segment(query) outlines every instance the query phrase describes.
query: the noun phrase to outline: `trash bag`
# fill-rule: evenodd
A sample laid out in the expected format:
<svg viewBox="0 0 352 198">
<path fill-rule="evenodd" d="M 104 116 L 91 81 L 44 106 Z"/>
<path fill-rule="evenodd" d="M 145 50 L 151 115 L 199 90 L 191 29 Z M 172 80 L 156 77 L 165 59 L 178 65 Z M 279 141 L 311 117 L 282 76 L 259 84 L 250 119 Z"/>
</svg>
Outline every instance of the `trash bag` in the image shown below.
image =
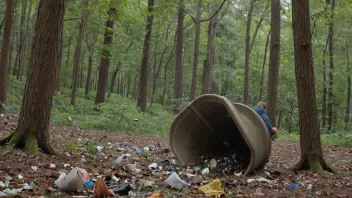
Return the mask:
<svg viewBox="0 0 352 198">
<path fill-rule="evenodd" d="M 255 170 L 263 168 L 270 157 L 271 147 L 271 142 L 268 130 L 264 122 L 251 107 L 238 103 L 232 103 L 225 97 L 213 94 L 205 94 L 195 99 L 184 109 L 176 116 L 171 126 L 169 138 L 170 147 L 180 165 L 200 164 L 202 157 L 209 155 L 222 157 L 226 153 L 233 153 L 237 160 L 245 162 L 244 174 L 246 175 Z"/>
</svg>

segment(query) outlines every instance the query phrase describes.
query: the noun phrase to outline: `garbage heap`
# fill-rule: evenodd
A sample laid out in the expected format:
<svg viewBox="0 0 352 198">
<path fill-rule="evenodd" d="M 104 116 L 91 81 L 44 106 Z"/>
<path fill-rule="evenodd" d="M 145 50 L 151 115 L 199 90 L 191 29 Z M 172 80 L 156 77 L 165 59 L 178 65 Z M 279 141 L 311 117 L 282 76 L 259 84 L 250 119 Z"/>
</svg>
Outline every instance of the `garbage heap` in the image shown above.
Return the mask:
<svg viewBox="0 0 352 198">
<path fill-rule="evenodd" d="M 196 164 L 201 165 L 205 162 L 210 163 L 212 159 L 216 160 L 216 166 L 228 166 L 227 160 L 231 155 L 232 161 L 231 170 L 219 167 L 223 170 L 235 172 L 239 170 L 246 175 L 250 173 L 254 170 L 262 169 L 270 157 L 271 147 L 271 142 L 269 134 L 264 122 L 250 107 L 239 103 L 232 103 L 225 97 L 213 94 L 205 94 L 195 99 L 184 109 L 176 116 L 171 126 L 169 141 L 171 149 L 180 165 L 187 165 Z M 232 166 L 241 166 L 236 168 Z"/>
</svg>

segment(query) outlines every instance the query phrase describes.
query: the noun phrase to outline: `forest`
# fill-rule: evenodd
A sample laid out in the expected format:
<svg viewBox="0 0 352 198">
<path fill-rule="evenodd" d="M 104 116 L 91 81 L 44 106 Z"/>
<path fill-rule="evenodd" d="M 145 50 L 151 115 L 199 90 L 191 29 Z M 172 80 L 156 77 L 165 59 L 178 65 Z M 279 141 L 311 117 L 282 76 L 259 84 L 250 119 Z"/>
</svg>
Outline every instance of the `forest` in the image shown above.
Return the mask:
<svg viewBox="0 0 352 198">
<path fill-rule="evenodd" d="M 271 40 L 271 18 L 270 1 L 192 1 L 184 2 L 172 1 L 158 2 L 148 11 L 148 1 L 85 1 L 67 1 L 67 8 L 65 14 L 59 73 L 57 80 L 56 91 L 70 95 L 72 107 L 76 105 L 76 92 L 81 89 L 85 90 L 85 96 L 94 91 L 95 103 L 99 103 L 112 94 L 117 94 L 136 101 L 141 111 L 153 111 L 152 103 L 170 107 L 175 114 L 190 101 L 201 94 L 212 93 L 224 96 L 235 102 L 239 102 L 253 106 L 259 101 L 268 99 L 272 86 L 268 86 L 270 80 L 277 75 L 277 102 L 275 102 L 275 112 L 269 114 L 276 116 L 275 121 L 280 131 L 292 133 L 298 131 L 298 113 L 294 71 L 293 44 L 291 18 L 291 5 L 289 1 L 281 2 L 279 19 L 279 61 L 278 74 L 269 74 L 270 51 L 274 46 Z M 351 89 L 349 47 L 349 14 L 350 2 L 346 1 L 329 2 L 312 0 L 310 4 L 310 13 L 318 114 L 322 133 L 331 133 L 348 131 L 350 127 L 350 95 Z M 25 81 L 36 16 L 38 1 L 15 1 L 11 46 L 8 72 L 11 74 L 11 78 L 21 82 Z M 4 15 L 0 16 L 2 35 L 4 35 Z M 143 56 L 145 43 L 149 43 L 147 57 Z M 5 0 L 0 5 L 1 13 L 5 13 Z M 107 39 L 106 34 L 111 34 L 111 39 Z M 100 76 L 106 78 L 99 83 Z M 142 93 L 145 97 L 137 98 Z M 147 68 L 140 67 L 147 64 Z"/>
<path fill-rule="evenodd" d="M 60 192 L 95 187 L 81 193 L 95 197 L 120 195 L 162 197 L 185 195 L 192 197 L 205 195 L 256 196 L 348 195 L 351 176 L 351 150 L 352 144 L 350 103 L 351 97 L 350 38 L 351 2 L 336 0 L 283 0 L 194 0 L 190 1 L 120 0 L 7 0 L 0 2 L 0 142 L 1 163 L 0 175 L 7 179 L 5 183 L 0 180 L 0 196 L 20 194 L 66 196 Z M 232 109 L 239 103 L 250 110 L 261 100 L 268 105 L 263 107 L 272 125 L 279 130 L 278 142 L 274 139 L 258 144 L 256 138 L 243 132 L 242 124 L 233 117 L 228 126 L 235 126 L 237 135 L 228 136 L 230 143 L 220 140 L 228 135 L 223 130 L 219 140 L 210 139 L 192 146 L 189 138 L 205 138 L 207 132 L 186 134 L 187 140 L 179 137 L 180 149 L 188 148 L 188 161 L 183 163 L 174 146 L 173 123 L 184 109 L 191 108 L 210 132 L 227 121 L 211 116 L 212 127 L 192 104 L 207 94 L 214 94 L 228 99 Z M 191 154 L 203 162 L 202 166 L 192 165 Z M 257 151 L 265 147 L 267 152 L 259 160 Z M 215 189 L 210 192 L 202 191 L 204 184 Z M 46 179 L 38 181 L 38 167 Z M 336 183 L 334 191 L 327 191 L 327 185 Z M 221 146 L 226 148 L 221 155 L 215 154 Z M 302 178 L 294 179 L 296 172 L 301 171 Z M 53 155 L 49 164 L 45 154 Z M 120 191 L 123 186 L 129 186 L 127 191 Z M 233 112 L 227 112 L 226 117 L 233 116 Z M 19 180 L 11 178 L 17 173 Z M 176 185 L 174 179 L 183 180 Z M 169 187 L 180 190 L 173 192 Z M 324 177 L 329 182 L 321 182 Z M 219 187 L 225 184 L 225 190 Z M 93 181 L 93 186 L 86 186 Z"/>
</svg>

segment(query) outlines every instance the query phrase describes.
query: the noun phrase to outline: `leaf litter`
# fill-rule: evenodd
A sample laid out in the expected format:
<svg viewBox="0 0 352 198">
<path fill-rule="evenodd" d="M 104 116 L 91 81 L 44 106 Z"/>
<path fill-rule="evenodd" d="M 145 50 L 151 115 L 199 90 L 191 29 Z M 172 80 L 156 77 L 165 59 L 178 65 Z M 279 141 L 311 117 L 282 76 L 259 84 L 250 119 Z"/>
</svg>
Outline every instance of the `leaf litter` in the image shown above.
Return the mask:
<svg viewBox="0 0 352 198">
<path fill-rule="evenodd" d="M 304 171 L 296 173 L 279 171 L 294 165 L 299 159 L 300 154 L 299 143 L 273 141 L 270 160 L 264 169 L 248 176 L 243 175 L 243 164 L 237 164 L 230 160 L 232 155 L 206 159 L 202 165 L 185 167 L 178 165 L 176 160 L 170 149 L 166 138 L 154 137 L 122 132 L 104 132 L 96 130 L 81 129 L 72 127 L 50 125 L 50 143 L 65 157 L 51 156 L 40 153 L 37 157 L 28 156 L 20 150 L 5 151 L 5 147 L 0 147 L 1 158 L 0 163 L 0 196 L 11 196 L 15 195 L 23 197 L 60 196 L 92 197 L 95 195 L 135 197 L 202 197 L 206 195 L 215 195 L 210 193 L 219 193 L 228 197 L 293 197 L 308 196 L 317 197 L 321 196 L 346 197 L 352 196 L 352 148 L 324 146 L 325 159 L 340 172 L 337 176 L 327 173 L 320 175 Z M 59 190 L 55 184 L 62 173 L 70 173 L 76 167 L 86 170 L 90 177 L 79 190 L 74 192 L 64 192 Z M 6 137 L 16 127 L 18 115 L 4 114 L 0 119 L 0 138 Z"/>
</svg>

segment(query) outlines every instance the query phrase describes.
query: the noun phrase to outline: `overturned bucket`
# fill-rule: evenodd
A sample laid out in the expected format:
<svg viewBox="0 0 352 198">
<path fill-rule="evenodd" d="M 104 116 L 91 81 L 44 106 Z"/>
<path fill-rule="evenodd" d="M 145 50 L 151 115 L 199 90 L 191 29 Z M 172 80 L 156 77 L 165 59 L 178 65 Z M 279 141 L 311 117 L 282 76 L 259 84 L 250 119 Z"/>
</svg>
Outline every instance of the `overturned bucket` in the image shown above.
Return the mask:
<svg viewBox="0 0 352 198">
<path fill-rule="evenodd" d="M 271 150 L 271 143 L 269 133 L 264 122 L 257 113 L 247 106 L 239 103 L 232 103 L 225 97 L 212 94 L 205 94 L 195 99 L 184 109 L 177 115 L 172 124 L 169 138 L 170 146 L 178 161 L 182 165 L 187 165 L 191 163 L 199 164 L 201 161 L 201 157 L 209 153 L 220 156 L 225 153 L 235 150 L 245 158 L 248 159 L 249 164 L 244 174 L 248 174 L 254 170 L 262 169 L 269 159 Z"/>
</svg>

